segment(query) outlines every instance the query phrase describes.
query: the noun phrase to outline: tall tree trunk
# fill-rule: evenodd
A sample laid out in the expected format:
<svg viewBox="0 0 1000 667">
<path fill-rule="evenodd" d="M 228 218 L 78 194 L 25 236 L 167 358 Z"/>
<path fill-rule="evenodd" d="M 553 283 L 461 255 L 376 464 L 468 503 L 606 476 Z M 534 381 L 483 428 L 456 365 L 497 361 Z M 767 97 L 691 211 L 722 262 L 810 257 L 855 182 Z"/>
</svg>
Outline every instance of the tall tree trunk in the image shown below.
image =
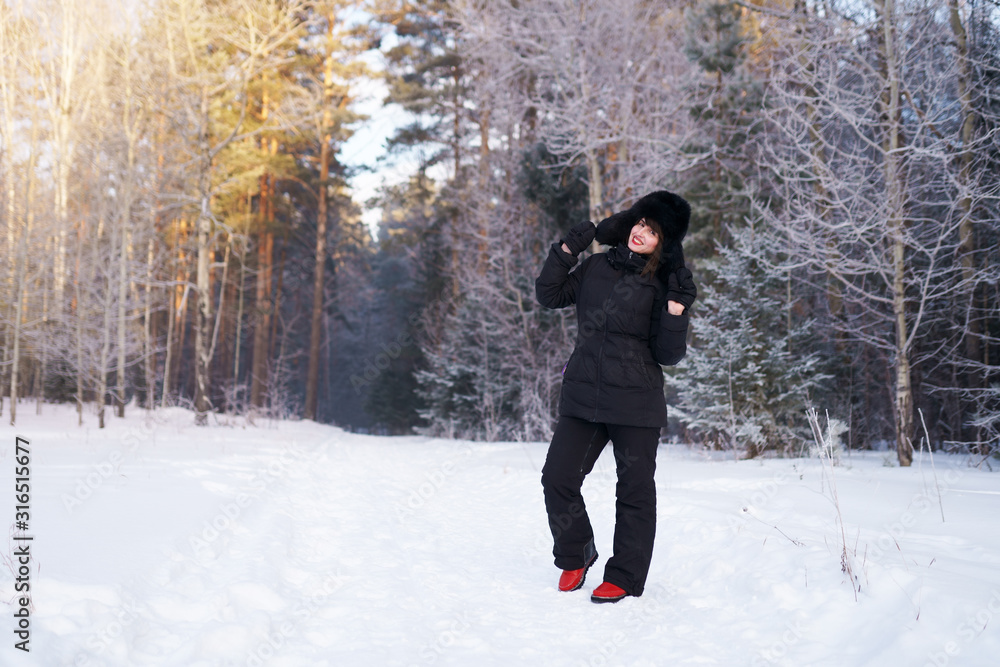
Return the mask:
<svg viewBox="0 0 1000 667">
<path fill-rule="evenodd" d="M 256 281 L 256 314 L 254 330 L 254 342 L 250 399 L 251 405 L 255 407 L 263 407 L 268 380 L 268 358 L 271 309 L 271 277 L 273 258 L 273 235 L 268 223 L 272 218 L 273 197 L 271 175 L 265 172 L 260 179 L 259 215 L 260 219 L 260 230 L 258 244 L 258 265 Z M 269 114 L 269 96 L 266 84 L 263 88 L 261 107 L 261 122 L 266 124 Z M 261 139 L 261 149 L 265 152 L 271 150 L 267 136 Z"/>
<path fill-rule="evenodd" d="M 80 27 L 82 18 L 77 11 L 81 5 L 75 0 L 60 0 L 60 29 L 58 58 L 52 62 L 52 91 L 50 100 L 54 149 L 53 154 L 55 238 L 56 242 L 53 255 L 53 274 L 54 282 L 53 305 L 54 318 L 57 322 L 62 320 L 65 288 L 67 281 L 67 245 L 69 226 L 69 198 L 72 160 L 75 148 L 73 135 L 74 111 L 81 108 L 75 83 L 84 50 L 83 32 Z M 97 55 L 97 69 L 104 68 L 104 51 L 99 49 Z"/>
<path fill-rule="evenodd" d="M 18 240 L 17 230 L 18 224 L 16 201 L 16 180 L 14 176 L 14 162 L 12 150 L 2 150 L 0 154 L 0 167 L 4 176 L 4 189 L 6 224 L 6 241 L 5 264 L 8 270 L 5 279 L 5 311 L 3 315 L 6 322 L 13 323 L 15 316 L 14 298 L 17 284 Z M 3 117 L 3 136 L 14 137 L 15 120 L 14 113 L 16 102 L 10 83 L 16 79 L 14 72 L 17 59 L 13 57 L 4 57 L 0 66 L 0 100 Z M 17 47 L 18 32 L 14 28 L 15 23 L 13 15 L 6 13 L 7 4 L 2 6 L 3 15 L 0 19 L 0 52 L 14 54 Z M 12 361 L 10 356 L 14 326 L 3 326 L 3 346 L 0 358 L 0 416 L 3 410 L 5 388 L 8 387 L 6 369 Z"/>
<path fill-rule="evenodd" d="M 130 195 L 125 195 L 125 210 L 121 213 L 120 240 L 121 245 L 119 255 L 117 321 L 117 348 L 116 371 L 116 385 L 114 396 L 115 415 L 124 419 L 125 393 L 127 310 L 128 264 L 127 260 L 129 211 L 131 207 L 130 201 Z M 126 184 L 124 189 L 127 193 L 130 188 L 128 183 L 130 176 L 126 175 Z"/>
<path fill-rule="evenodd" d="M 45 398 L 44 385 L 44 378 L 46 373 L 50 346 L 50 339 L 52 323 L 49 316 L 49 299 L 52 292 L 49 281 L 52 274 L 45 272 L 39 281 L 42 295 L 42 331 L 39 343 L 36 347 L 39 358 L 37 364 L 33 392 L 36 399 L 36 415 L 41 415 L 43 402 Z"/>
<path fill-rule="evenodd" d="M 460 98 L 461 70 L 460 66 L 456 65 L 451 68 L 452 74 L 452 95 L 453 115 L 452 140 L 454 179 L 457 184 L 461 165 L 461 118 L 463 110 Z"/>
<path fill-rule="evenodd" d="M 490 150 L 489 139 L 491 120 L 490 110 L 486 108 L 479 113 L 479 131 L 480 137 L 479 160 L 479 188 L 481 193 L 488 192 L 490 175 L 489 168 L 489 154 Z M 477 266 L 477 274 L 484 277 L 489 269 L 489 239 L 491 214 L 486 203 L 487 208 L 478 212 L 479 221 L 480 223 L 478 232 L 479 236 Z"/>
<path fill-rule="evenodd" d="M 220 330 L 223 324 L 225 307 L 225 297 L 227 289 L 228 272 L 231 254 L 232 242 L 232 236 L 230 235 L 226 245 L 224 256 L 222 271 L 222 276 L 219 288 L 219 301 L 211 336 L 211 340 L 208 353 L 209 365 L 211 369 L 211 363 L 215 356 Z M 215 293 L 215 288 L 210 286 L 209 293 Z"/>
<path fill-rule="evenodd" d="M 110 301 L 111 285 L 110 272 L 103 284 L 103 302 L 99 304 L 102 315 L 101 338 L 101 347 L 98 360 L 97 375 L 98 384 L 96 396 L 99 428 L 103 429 L 105 425 L 105 407 L 107 390 L 108 360 L 110 350 L 111 332 L 111 305 Z M 97 233 L 94 245 L 93 258 L 96 267 L 100 259 L 99 254 L 106 221 L 106 198 L 101 196 L 98 200 L 98 220 Z M 109 243 L 113 255 L 116 236 L 112 231 L 109 235 Z"/>
<path fill-rule="evenodd" d="M 914 408 L 910 361 L 910 341 L 908 332 L 906 294 L 905 196 L 900 152 L 902 145 L 899 68 L 896 50 L 896 0 L 882 0 L 882 41 L 887 90 L 884 97 L 886 130 L 884 171 L 887 200 L 887 223 L 893 261 L 893 278 L 891 288 L 895 329 L 895 416 L 897 457 L 901 466 L 910 466 L 913 457 L 912 438 L 914 425 L 913 412 Z"/>
<path fill-rule="evenodd" d="M 330 145 L 332 140 L 334 81 L 334 30 L 336 23 L 336 16 L 332 11 L 327 17 L 327 36 L 326 57 L 324 63 L 324 75 L 323 112 L 320 130 L 320 173 L 318 185 L 317 227 L 314 266 L 314 288 L 311 315 L 311 321 L 304 418 L 314 420 L 317 416 L 318 384 L 322 332 L 328 209 L 327 194 L 329 175 Z"/>
<path fill-rule="evenodd" d="M 284 270 L 287 248 L 284 242 L 282 244 L 280 256 L 276 273 L 277 277 L 277 283 L 275 287 L 271 310 L 271 328 L 269 334 L 268 360 L 275 360 L 275 347 L 278 336 L 278 328 L 283 282 Z M 274 236 L 272 234 L 270 238 L 272 245 L 270 254 L 273 258 L 273 246 Z"/>
<path fill-rule="evenodd" d="M 143 298 L 143 348 L 144 370 L 144 382 L 146 390 L 146 408 L 150 411 L 155 410 L 155 373 L 156 355 L 153 345 L 154 335 L 152 304 L 153 300 L 152 287 L 154 272 L 155 250 L 155 242 L 152 238 L 147 241 L 146 274 Z M 151 229 L 155 230 L 155 212 L 151 212 Z"/>
<path fill-rule="evenodd" d="M 21 326 L 23 315 L 24 287 L 21 270 L 18 273 L 17 286 L 14 293 L 15 303 L 13 329 L 13 341 L 12 345 L 10 383 L 9 387 L 10 405 L 10 425 L 15 427 L 18 393 L 18 379 L 20 355 Z M 25 235 L 27 237 L 27 227 Z"/>
<path fill-rule="evenodd" d="M 246 246 L 244 243 L 244 251 L 239 255 L 240 259 L 240 281 L 238 291 L 238 301 L 235 326 L 235 338 L 233 370 L 233 388 L 234 394 L 238 391 L 239 385 L 240 357 L 241 353 L 242 333 L 242 325 L 244 309 L 245 295 L 246 257 Z M 252 194 L 248 190 L 246 203 L 247 217 L 249 219 L 252 207 Z"/>
<path fill-rule="evenodd" d="M 245 276 L 246 272 L 245 259 L 244 255 L 240 260 L 240 282 L 238 290 L 238 300 L 236 316 L 235 333 L 235 341 L 233 357 L 233 380 L 234 392 L 239 385 L 240 360 L 242 339 L 242 321 L 244 309 L 245 295 Z"/>
<path fill-rule="evenodd" d="M 200 169 L 198 186 L 200 201 L 200 208 L 196 228 L 197 240 L 196 276 L 197 306 L 195 333 L 195 425 L 207 425 L 209 412 L 212 406 L 209 397 L 210 344 L 212 331 L 212 300 L 210 274 L 212 222 L 210 209 L 211 193 L 211 154 L 209 142 L 209 87 L 202 85 L 199 135 Z"/>
<path fill-rule="evenodd" d="M 153 180 L 149 213 L 149 229 L 151 234 L 147 248 L 146 282 L 144 300 L 145 305 L 144 320 L 144 368 L 147 397 L 147 409 L 151 411 L 155 409 L 155 393 L 157 358 L 154 342 L 156 333 L 153 310 L 153 279 L 157 268 L 155 264 L 155 250 L 161 223 L 157 197 L 162 185 L 165 162 L 164 148 L 166 139 L 166 115 L 161 112 L 158 116 L 156 150 L 156 169 Z M 168 305 L 170 300 L 168 290 Z"/>
<path fill-rule="evenodd" d="M 254 329 L 253 338 L 253 354 L 252 358 L 250 404 L 256 407 L 263 407 L 267 384 L 268 364 L 268 336 L 270 328 L 271 307 L 270 302 L 271 292 L 270 279 L 272 258 L 270 254 L 272 246 L 271 234 L 264 228 L 265 224 L 262 220 L 258 243 L 258 264 L 256 280 Z"/>
<path fill-rule="evenodd" d="M 217 331 L 216 340 L 219 345 L 218 351 L 213 355 L 213 362 L 216 367 L 216 377 L 223 378 L 228 378 L 232 362 L 232 336 L 230 335 L 234 328 L 234 309 L 231 305 L 223 310 L 222 303 L 233 304 L 237 297 L 237 286 L 235 280 L 225 277 L 220 288 L 220 303 L 217 316 Z M 230 234 L 227 244 L 225 262 L 224 276 L 228 276 L 228 268 L 232 258 L 234 239 Z M 226 408 L 230 410 L 231 406 L 227 401 Z"/>
<path fill-rule="evenodd" d="M 83 247 L 86 236 L 86 217 L 81 217 L 78 227 L 77 240 L 77 247 L 74 276 L 74 292 L 75 342 L 76 370 L 76 408 L 78 415 L 78 426 L 83 425 L 84 377 L 85 379 L 83 348 L 83 323 L 85 312 L 81 289 L 83 267 L 82 262 Z"/>
<path fill-rule="evenodd" d="M 271 235 L 266 229 L 266 224 L 262 219 L 258 243 L 258 264 L 256 280 L 256 298 L 253 341 L 252 376 L 251 380 L 250 403 L 256 407 L 263 407 L 267 384 L 268 364 L 268 336 L 270 328 L 271 307 L 270 303 L 271 291 L 270 281 L 272 258 L 270 253 L 273 245 Z"/>
<path fill-rule="evenodd" d="M 957 0 L 948 0 L 950 22 L 956 45 L 959 74 L 957 82 L 959 99 L 962 111 L 962 122 L 960 130 L 959 183 L 959 193 L 958 206 L 961 219 L 959 230 L 960 244 L 959 249 L 963 283 L 967 297 L 970 314 L 964 340 L 965 356 L 974 363 L 982 361 L 982 328 L 980 319 L 976 313 L 976 300 L 977 270 L 975 254 L 978 250 L 972 218 L 972 201 L 969 190 L 972 186 L 973 141 L 977 122 L 977 116 L 972 104 L 971 92 L 973 86 L 969 55 L 968 38 Z M 966 374 L 967 387 L 974 388 L 980 387 L 979 373 L 972 370 Z"/>
<path fill-rule="evenodd" d="M 102 343 L 98 366 L 97 408 L 98 412 L 98 422 L 99 428 L 103 429 L 106 425 L 105 420 L 107 385 L 107 360 L 110 350 L 110 331 L 111 327 L 110 304 L 105 302 L 105 306 L 102 310 Z"/>
<path fill-rule="evenodd" d="M 177 257 L 175 263 L 174 278 L 177 284 L 168 292 L 167 329 L 162 389 L 161 394 L 161 407 L 167 407 L 171 389 L 175 384 L 175 379 L 173 374 L 174 358 L 174 340 L 176 336 L 177 324 L 181 318 L 182 308 L 186 304 L 187 284 L 187 275 L 184 267 L 185 259 L 182 244 L 184 227 L 182 218 L 176 218 L 174 222 L 174 240 L 177 251 Z M 183 331 L 183 323 L 180 330 Z"/>
<path fill-rule="evenodd" d="M 586 152 L 586 161 L 588 172 L 589 213 L 594 222 L 597 222 L 604 218 L 602 176 L 600 162 L 597 150 L 589 148 Z"/>
<path fill-rule="evenodd" d="M 122 125 L 126 140 L 126 171 L 123 178 L 119 217 L 121 228 L 121 252 L 119 259 L 117 354 L 115 404 L 116 416 L 124 419 L 125 413 L 126 388 L 127 334 L 128 291 L 131 282 L 128 275 L 128 265 L 131 254 L 131 235 L 132 209 L 135 193 L 136 152 L 139 139 L 139 126 L 141 122 L 141 111 L 137 111 L 132 78 L 132 55 L 130 42 L 126 39 L 122 62 L 124 73 L 124 97 L 122 101 Z"/>
<path fill-rule="evenodd" d="M 24 224 L 14 265 L 14 280 L 15 288 L 13 294 L 14 310 L 9 392 L 10 400 L 10 425 L 14 427 L 16 420 L 20 358 L 20 347 L 24 314 L 25 282 L 29 249 L 29 241 L 32 230 L 34 214 L 34 198 L 36 155 L 37 151 L 31 150 L 29 155 L 26 173 L 24 216 Z M 37 144 L 39 122 L 33 118 L 30 145 L 33 149 Z"/>
</svg>

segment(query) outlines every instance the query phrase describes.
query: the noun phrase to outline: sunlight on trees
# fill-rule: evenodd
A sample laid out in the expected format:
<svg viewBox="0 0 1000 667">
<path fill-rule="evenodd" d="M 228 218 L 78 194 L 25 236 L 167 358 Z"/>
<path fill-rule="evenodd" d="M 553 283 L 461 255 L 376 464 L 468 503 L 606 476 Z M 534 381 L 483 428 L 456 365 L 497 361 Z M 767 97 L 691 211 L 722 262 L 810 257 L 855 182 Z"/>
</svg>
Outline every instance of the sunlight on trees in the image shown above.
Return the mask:
<svg viewBox="0 0 1000 667">
<path fill-rule="evenodd" d="M 225 415 L 302 416 L 351 428 L 496 440 L 549 438 L 563 365 L 577 335 L 573 315 L 538 308 L 531 287 L 549 244 L 580 219 L 600 220 L 654 189 L 669 188 L 690 199 L 694 215 L 685 250 L 704 298 L 694 306 L 690 359 L 669 373 L 670 400 L 679 406 L 666 435 L 749 456 L 802 451 L 810 435 L 804 412 L 815 405 L 847 423 L 850 447 L 892 447 L 904 466 L 926 431 L 914 427 L 917 410 L 927 417 L 926 436 L 936 448 L 965 448 L 982 461 L 1000 448 L 1000 17 L 995 4 L 957 0 L 708 0 L 656 3 L 640 0 L 221 0 L 145 0 L 122 10 L 111 2 L 1 0 L 0 5 L 0 223 L 4 270 L 0 282 L 0 402 L 13 424 L 25 400 L 75 402 L 81 424 L 92 413 L 100 426 L 132 407 L 190 406 L 201 424 Z M 365 120 L 355 110 L 357 83 L 383 76 L 388 98 L 410 116 L 386 143 L 383 161 L 415 156 L 413 174 L 382 189 L 379 240 L 371 241 L 338 151 Z M 376 56 L 385 66 L 377 75 L 364 64 Z"/>
</svg>

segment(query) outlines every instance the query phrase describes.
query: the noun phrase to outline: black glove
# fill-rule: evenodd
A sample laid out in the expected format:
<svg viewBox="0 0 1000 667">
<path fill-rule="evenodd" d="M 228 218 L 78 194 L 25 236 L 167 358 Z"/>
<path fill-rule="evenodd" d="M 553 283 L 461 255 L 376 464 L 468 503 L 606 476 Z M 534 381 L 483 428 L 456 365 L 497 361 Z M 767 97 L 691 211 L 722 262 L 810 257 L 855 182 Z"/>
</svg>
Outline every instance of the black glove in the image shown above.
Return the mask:
<svg viewBox="0 0 1000 667">
<path fill-rule="evenodd" d="M 570 253 L 577 256 L 591 244 L 594 239 L 596 231 L 595 225 L 591 221 L 586 221 L 573 226 L 561 240 L 569 249 Z"/>
<path fill-rule="evenodd" d="M 682 266 L 668 276 L 666 297 L 668 301 L 674 301 L 681 304 L 685 307 L 685 312 L 691 307 L 697 296 L 697 289 L 690 270 Z"/>
<path fill-rule="evenodd" d="M 598 223 L 595 237 L 599 244 L 614 246 L 623 241 L 627 240 L 629 234 L 632 228 L 639 218 L 635 217 L 630 210 L 624 210 L 616 213 L 602 220 Z"/>
</svg>

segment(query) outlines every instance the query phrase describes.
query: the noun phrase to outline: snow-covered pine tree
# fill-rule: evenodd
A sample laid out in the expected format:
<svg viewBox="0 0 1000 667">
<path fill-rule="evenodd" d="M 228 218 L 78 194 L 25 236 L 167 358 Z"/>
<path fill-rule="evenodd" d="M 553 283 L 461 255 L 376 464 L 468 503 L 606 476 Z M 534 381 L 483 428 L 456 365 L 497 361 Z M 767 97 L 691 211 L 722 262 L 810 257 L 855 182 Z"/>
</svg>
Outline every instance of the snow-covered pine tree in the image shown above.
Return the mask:
<svg viewBox="0 0 1000 667">
<path fill-rule="evenodd" d="M 501 179 L 477 195 L 466 191 L 467 200 L 457 218 L 461 226 L 448 242 L 455 244 L 459 259 L 448 278 L 456 290 L 445 290 L 440 299 L 426 308 L 420 346 L 426 366 L 415 374 L 424 408 L 420 413 L 430 434 L 484 440 L 543 440 L 551 436 L 552 389 L 567 355 L 565 332 L 555 322 L 562 316 L 539 307 L 534 298 L 534 279 L 544 253 L 532 228 L 543 223 L 544 215 L 537 207 L 503 188 L 507 179 Z M 519 168 L 516 154 L 499 155 L 495 155 L 501 174 Z M 493 208 L 484 202 L 503 201 L 505 206 Z"/>
<path fill-rule="evenodd" d="M 794 304 L 784 302 L 785 285 L 780 275 L 768 273 L 759 261 L 762 249 L 752 228 L 732 229 L 733 246 L 719 248 L 719 255 L 701 263 L 702 275 L 710 275 L 713 280 L 702 282 L 693 325 L 694 339 L 682 364 L 665 372 L 667 386 L 677 393 L 677 406 L 672 412 L 697 439 L 713 448 L 732 449 L 751 459 L 769 450 L 784 454 L 798 453 L 808 443 L 810 431 L 803 412 L 828 377 L 822 370 L 821 357 L 809 343 L 809 321 L 796 322 L 789 312 Z"/>
</svg>

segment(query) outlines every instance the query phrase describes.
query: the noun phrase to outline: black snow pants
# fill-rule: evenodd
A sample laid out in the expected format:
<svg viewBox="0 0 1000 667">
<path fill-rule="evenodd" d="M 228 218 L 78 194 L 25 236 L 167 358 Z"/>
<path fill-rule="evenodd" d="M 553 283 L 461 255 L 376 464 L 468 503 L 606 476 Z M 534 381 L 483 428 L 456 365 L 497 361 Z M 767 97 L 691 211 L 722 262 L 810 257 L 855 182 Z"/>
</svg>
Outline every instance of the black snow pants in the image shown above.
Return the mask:
<svg viewBox="0 0 1000 667">
<path fill-rule="evenodd" d="M 555 565 L 562 570 L 583 569 L 587 557 L 595 552 L 593 532 L 581 491 L 585 476 L 591 472 L 600 454 L 610 439 L 613 444 L 617 475 L 616 496 L 616 518 L 612 556 L 606 564 L 604 581 L 617 585 L 633 596 L 642 595 L 651 559 L 656 525 L 655 458 L 659 437 L 659 428 L 595 423 L 562 415 L 557 423 L 542 472 L 545 505 L 554 542 Z"/>
</svg>

